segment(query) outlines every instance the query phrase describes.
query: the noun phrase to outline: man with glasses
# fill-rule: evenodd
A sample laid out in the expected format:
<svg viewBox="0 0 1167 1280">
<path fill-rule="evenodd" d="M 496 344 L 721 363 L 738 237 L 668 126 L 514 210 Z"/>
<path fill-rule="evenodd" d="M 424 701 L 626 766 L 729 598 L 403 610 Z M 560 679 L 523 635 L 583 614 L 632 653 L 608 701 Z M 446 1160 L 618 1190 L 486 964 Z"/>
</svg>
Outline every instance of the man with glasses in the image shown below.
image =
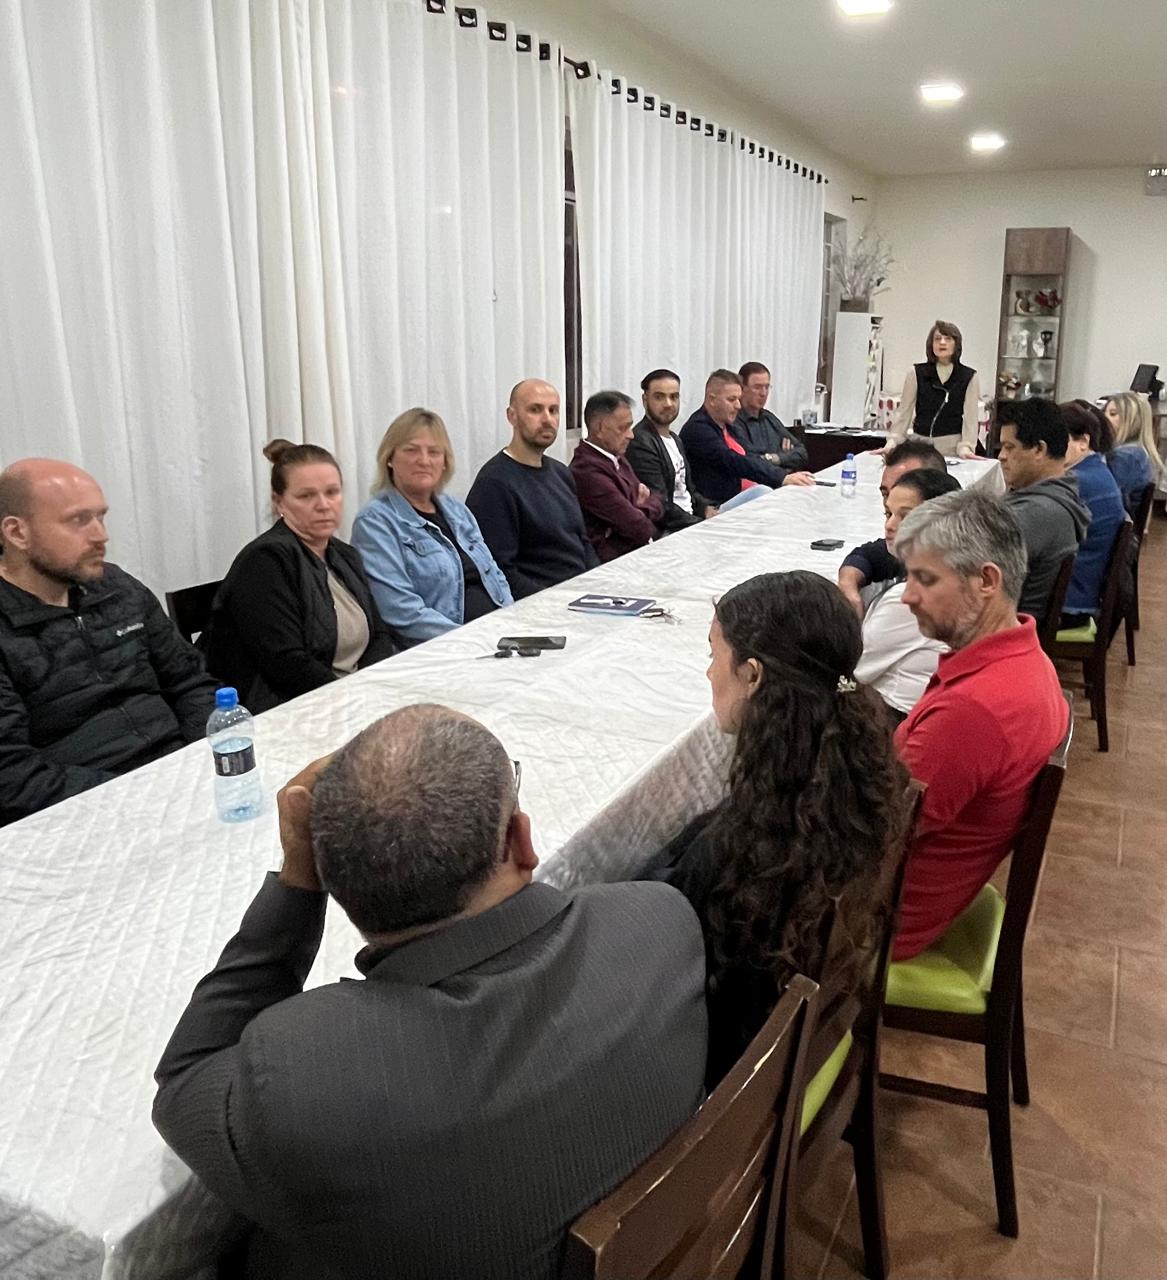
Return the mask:
<svg viewBox="0 0 1167 1280">
<path fill-rule="evenodd" d="M 679 892 L 658 882 L 594 885 L 569 895 L 531 878 L 537 863 L 529 819 L 519 806 L 520 767 L 482 724 L 441 706 L 419 705 L 393 712 L 291 780 L 277 798 L 284 867 L 268 877 L 213 973 L 198 986 L 158 1068 L 154 1121 L 174 1150 L 210 1189 L 254 1223 L 243 1274 L 294 1279 L 391 1275 L 473 1276 L 480 1280 L 554 1280 L 569 1224 L 661 1145 L 701 1101 L 706 1054 L 703 941 L 697 917 Z M 343 909 L 367 942 L 355 961 L 364 978 L 302 991 L 319 945 L 329 896 Z"/>
<path fill-rule="evenodd" d="M 783 474 L 778 477 L 778 484 L 813 485 L 813 476 L 808 472 L 809 458 L 806 448 L 766 406 L 771 389 L 771 375 L 767 367 L 758 361 L 748 361 L 738 370 L 742 385 L 741 406 L 735 425 L 738 437 L 749 453 L 760 457 Z"/>
</svg>

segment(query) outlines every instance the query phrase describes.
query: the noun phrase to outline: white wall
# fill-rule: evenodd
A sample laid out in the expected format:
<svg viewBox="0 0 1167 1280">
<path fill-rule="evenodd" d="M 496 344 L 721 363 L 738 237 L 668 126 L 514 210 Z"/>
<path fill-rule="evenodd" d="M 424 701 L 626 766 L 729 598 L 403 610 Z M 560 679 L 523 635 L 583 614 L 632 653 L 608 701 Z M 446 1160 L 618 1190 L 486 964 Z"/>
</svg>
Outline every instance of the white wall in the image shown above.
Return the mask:
<svg viewBox="0 0 1167 1280">
<path fill-rule="evenodd" d="M 723 126 L 740 132 L 823 173 L 830 180 L 825 192 L 826 212 L 863 223 L 874 202 L 875 178 L 810 140 L 796 124 L 776 114 L 768 105 L 735 89 L 716 67 L 724 52 L 718 51 L 707 66 L 696 63 L 670 45 L 662 35 L 631 25 L 590 0 L 483 0 L 482 9 L 489 18 L 514 21 L 526 30 L 559 43 L 570 58 L 595 61 L 602 67 L 623 74 L 628 80 Z M 851 195 L 863 196 L 867 202 L 852 204 Z"/>
<path fill-rule="evenodd" d="M 876 218 L 897 258 L 887 293 L 878 297 L 872 308 L 885 316 L 884 388 L 899 390 L 909 365 L 922 359 L 927 331 L 937 317 L 953 321 L 963 330 L 965 361 L 980 371 L 983 394 L 993 394 L 1005 232 L 1006 227 L 1069 226 L 1073 232 L 1059 388 L 1059 398 L 1092 397 L 1128 386 L 1138 362 L 1151 361 L 1167 367 L 1167 198 L 1145 196 L 1142 170 L 1125 168 L 1010 174 L 883 179 L 877 187 Z"/>
</svg>

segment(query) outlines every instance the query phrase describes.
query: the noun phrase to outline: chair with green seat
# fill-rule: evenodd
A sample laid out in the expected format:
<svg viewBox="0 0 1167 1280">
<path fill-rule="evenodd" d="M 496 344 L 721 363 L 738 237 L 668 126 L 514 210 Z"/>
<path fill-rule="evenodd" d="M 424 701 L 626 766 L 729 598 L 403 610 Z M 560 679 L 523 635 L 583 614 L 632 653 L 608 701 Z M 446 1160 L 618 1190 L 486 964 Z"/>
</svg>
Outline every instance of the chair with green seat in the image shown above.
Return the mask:
<svg viewBox="0 0 1167 1280">
<path fill-rule="evenodd" d="M 1045 616 L 1038 629 L 1038 639 L 1043 650 L 1049 656 L 1056 639 L 1065 600 L 1072 577 L 1077 555 L 1076 550 L 1063 559 L 1048 600 Z"/>
<path fill-rule="evenodd" d="M 1051 659 L 1081 661 L 1086 694 L 1097 727 L 1099 752 L 1107 752 L 1109 747 L 1107 716 L 1107 656 L 1110 643 L 1117 628 L 1120 610 L 1120 588 L 1127 561 L 1134 526 L 1128 517 L 1119 528 L 1114 540 L 1103 579 L 1099 616 L 1083 626 L 1058 630 L 1054 643 L 1047 651 Z"/>
<path fill-rule="evenodd" d="M 771 1201 L 781 1216 L 784 1249 L 777 1252 L 769 1280 L 792 1275 L 793 1222 L 804 1190 L 809 1187 L 841 1138 L 853 1148 L 861 1229 L 868 1280 L 886 1280 L 889 1266 L 878 1141 L 879 1030 L 882 999 L 906 863 L 924 786 L 913 780 L 907 791 L 908 812 L 903 843 L 894 862 L 888 867 L 874 909 L 880 927 L 873 932 L 855 970 L 854 949 L 837 904 L 822 926 L 824 964 L 815 976 L 821 987 L 814 1011 L 800 1111 L 800 1129 L 791 1145 L 782 1195 Z"/>
<path fill-rule="evenodd" d="M 1069 721 L 1066 735 L 1033 784 L 1025 818 L 1014 842 L 1005 896 L 987 884 L 940 940 L 915 957 L 889 965 L 883 1014 L 884 1026 L 980 1044 L 984 1047 L 985 1092 L 967 1090 L 900 1076 L 880 1075 L 882 1088 L 988 1111 L 999 1232 L 1013 1238 L 1019 1233 L 1013 1168 L 1010 1111 L 1010 1075 L 1014 1102 L 1027 1106 L 1029 1094 L 1024 1034 L 1022 960 L 1025 937 L 1049 832 L 1064 777 L 1074 715 L 1068 696 Z"/>
</svg>

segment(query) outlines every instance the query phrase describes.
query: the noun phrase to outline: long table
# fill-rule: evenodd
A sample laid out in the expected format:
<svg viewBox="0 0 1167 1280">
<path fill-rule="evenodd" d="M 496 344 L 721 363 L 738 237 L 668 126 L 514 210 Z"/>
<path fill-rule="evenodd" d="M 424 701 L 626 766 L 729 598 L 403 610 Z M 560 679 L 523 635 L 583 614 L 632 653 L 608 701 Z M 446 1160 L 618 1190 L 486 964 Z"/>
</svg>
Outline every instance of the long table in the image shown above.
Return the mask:
<svg viewBox="0 0 1167 1280">
<path fill-rule="evenodd" d="M 758 572 L 803 568 L 834 577 L 847 547 L 882 534 L 878 458 L 860 457 L 858 494 L 844 499 L 838 487 L 786 487 L 259 716 L 255 748 L 270 802 L 258 820 L 235 826 L 216 821 L 208 750 L 201 742 L 1 831 L 0 844 L 0 1278 L 9 1264 L 26 1274 L 129 1280 L 189 1276 L 212 1261 L 229 1218 L 151 1127 L 152 1069 L 197 980 L 212 966 L 267 870 L 279 864 L 273 792 L 306 762 L 341 745 L 367 724 L 395 708 L 424 700 L 443 703 L 481 719 L 523 764 L 523 807 L 531 815 L 541 878 L 562 887 L 633 877 L 686 820 L 718 800 L 729 751 L 709 712 L 707 631 L 717 595 Z M 361 940 L 340 911 L 332 907 L 310 986 L 348 975 Z M 586 591 L 654 597 L 671 610 L 672 620 L 591 616 L 570 611 L 566 604 Z M 565 634 L 566 649 L 532 658 L 491 659 L 496 639 L 505 635 Z M 964 483 L 993 483 L 996 463 L 968 461 L 955 472 Z M 843 552 L 813 551 L 812 540 L 843 538 Z"/>
</svg>

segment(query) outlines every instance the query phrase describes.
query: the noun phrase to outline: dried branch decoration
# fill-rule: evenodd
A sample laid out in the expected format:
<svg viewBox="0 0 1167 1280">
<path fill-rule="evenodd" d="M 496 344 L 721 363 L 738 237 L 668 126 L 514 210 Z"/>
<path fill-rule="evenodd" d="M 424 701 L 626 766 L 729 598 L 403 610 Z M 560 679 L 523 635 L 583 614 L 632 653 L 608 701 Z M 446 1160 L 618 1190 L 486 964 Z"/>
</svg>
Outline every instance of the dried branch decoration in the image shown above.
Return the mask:
<svg viewBox="0 0 1167 1280">
<path fill-rule="evenodd" d="M 869 299 L 887 290 L 885 282 L 894 259 L 890 248 L 884 240 L 880 232 L 869 227 L 863 230 L 852 245 L 849 237 L 841 249 L 835 249 L 832 253 L 830 271 L 832 278 L 840 285 L 841 297 L 846 300 Z"/>
</svg>

